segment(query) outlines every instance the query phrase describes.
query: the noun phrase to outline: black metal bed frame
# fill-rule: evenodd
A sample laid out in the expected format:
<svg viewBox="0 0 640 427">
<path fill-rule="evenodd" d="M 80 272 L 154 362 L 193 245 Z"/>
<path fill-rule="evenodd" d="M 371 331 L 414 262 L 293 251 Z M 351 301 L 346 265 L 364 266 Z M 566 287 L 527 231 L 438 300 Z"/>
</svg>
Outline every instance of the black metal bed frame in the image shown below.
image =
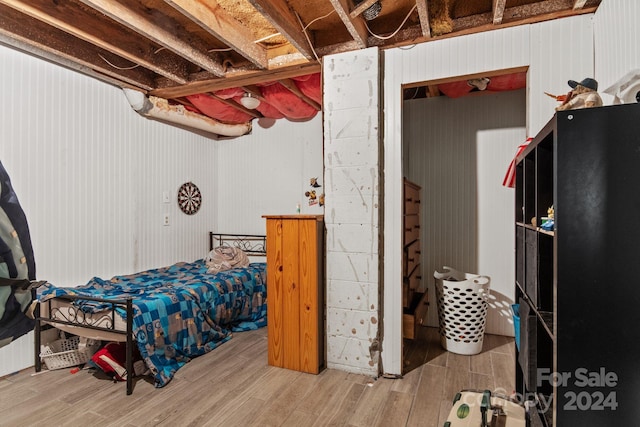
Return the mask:
<svg viewBox="0 0 640 427">
<path fill-rule="evenodd" d="M 122 335 L 126 344 L 126 358 L 125 367 L 127 372 L 126 383 L 126 394 L 131 395 L 133 387 L 133 341 L 132 332 L 133 306 L 131 297 L 118 300 L 110 300 L 83 296 L 66 295 L 56 297 L 36 305 L 34 315 L 36 322 L 34 331 L 35 339 L 34 343 L 35 357 L 35 372 L 41 371 L 42 365 L 40 354 L 42 322 L 52 325 L 56 324 L 80 327 Z M 68 317 L 57 308 L 50 305 L 54 300 L 75 301 L 90 301 L 102 303 L 111 307 L 109 313 L 95 318 L 91 316 L 87 317 L 81 308 L 69 310 Z M 116 329 L 115 324 L 116 308 L 123 308 L 126 314 L 126 332 Z M 53 316 L 56 313 L 66 320 L 62 320 Z M 45 309 L 42 314 L 44 303 Z"/>
<path fill-rule="evenodd" d="M 42 321 L 52 327 L 57 324 L 80 327 L 122 335 L 126 344 L 126 358 L 125 367 L 127 372 L 126 385 L 126 395 L 132 394 L 133 388 L 133 348 L 134 343 L 132 322 L 133 318 L 133 306 L 131 297 L 120 299 L 104 299 L 81 296 L 64 295 L 56 297 L 42 303 L 36 304 L 34 312 L 35 324 L 34 332 L 35 368 L 36 372 L 40 372 L 42 368 L 42 361 L 40 357 L 41 335 L 43 328 Z M 216 246 L 234 246 L 253 256 L 266 256 L 266 235 L 248 235 L 226 234 L 209 232 L 209 251 L 216 247 L 215 242 L 220 243 Z M 61 316 L 65 319 L 54 318 L 53 314 L 62 315 L 58 308 L 52 307 L 51 303 L 55 300 L 75 301 L 79 300 L 98 302 L 110 306 L 109 313 L 95 318 L 91 316 L 87 317 L 80 308 L 69 311 L 69 316 Z M 116 308 L 124 309 L 126 316 L 126 331 L 116 329 L 115 324 Z M 36 290 L 33 288 L 34 300 Z"/>
<path fill-rule="evenodd" d="M 216 242 L 220 243 L 216 246 L 228 246 L 230 245 L 240 249 L 249 255 L 258 256 L 266 256 L 266 235 L 248 235 L 228 234 L 224 234 L 209 232 L 209 245 L 210 251 L 216 247 L 214 243 Z"/>
</svg>

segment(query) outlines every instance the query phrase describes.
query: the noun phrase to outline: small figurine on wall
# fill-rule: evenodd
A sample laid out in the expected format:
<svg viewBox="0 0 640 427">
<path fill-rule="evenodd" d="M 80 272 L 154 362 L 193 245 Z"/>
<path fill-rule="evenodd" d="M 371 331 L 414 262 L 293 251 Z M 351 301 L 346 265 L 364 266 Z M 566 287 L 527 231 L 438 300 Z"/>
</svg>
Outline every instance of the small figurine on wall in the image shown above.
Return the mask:
<svg viewBox="0 0 640 427">
<path fill-rule="evenodd" d="M 309 179 L 309 184 L 312 189 L 305 192 L 305 197 L 307 197 L 309 206 L 312 206 L 318 204 L 322 207 L 324 204 L 324 192 L 319 197 L 315 189 L 321 187 L 321 185 L 318 181 L 318 177 L 313 177 Z"/>
<path fill-rule="evenodd" d="M 598 87 L 598 82 L 594 79 L 590 78 L 586 78 L 579 82 L 569 80 L 568 83 L 572 90 L 566 95 L 556 96 L 557 101 L 562 101 L 562 104 L 555 108 L 556 111 L 597 107 L 604 105 L 601 98 L 597 91 Z"/>
</svg>

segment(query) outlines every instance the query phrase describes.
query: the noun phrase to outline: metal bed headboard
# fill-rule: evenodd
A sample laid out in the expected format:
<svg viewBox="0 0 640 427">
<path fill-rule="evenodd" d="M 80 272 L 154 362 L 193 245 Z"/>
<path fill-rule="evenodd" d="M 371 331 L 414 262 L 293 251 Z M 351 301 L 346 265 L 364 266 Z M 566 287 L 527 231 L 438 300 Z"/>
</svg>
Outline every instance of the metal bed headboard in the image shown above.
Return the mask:
<svg viewBox="0 0 640 427">
<path fill-rule="evenodd" d="M 247 255 L 256 256 L 266 256 L 266 235 L 250 235 L 228 234 L 209 232 L 209 251 L 219 246 L 228 246 L 235 247 L 244 251 Z"/>
</svg>

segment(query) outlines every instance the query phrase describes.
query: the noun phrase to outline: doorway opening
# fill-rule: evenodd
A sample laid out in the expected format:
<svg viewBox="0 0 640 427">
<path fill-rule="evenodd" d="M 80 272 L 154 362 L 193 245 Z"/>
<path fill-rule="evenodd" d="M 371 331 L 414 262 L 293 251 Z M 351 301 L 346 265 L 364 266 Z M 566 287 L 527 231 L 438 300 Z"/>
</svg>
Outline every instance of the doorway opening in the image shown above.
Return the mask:
<svg viewBox="0 0 640 427">
<path fill-rule="evenodd" d="M 502 179 L 517 148 L 526 138 L 526 69 L 507 70 L 483 75 L 473 75 L 403 86 L 403 172 L 405 179 L 420 188 L 418 219 L 418 250 L 412 241 L 403 238 L 403 294 L 424 296 L 428 303 L 427 315 L 416 319 L 411 339 L 403 332 L 403 374 L 437 357 L 443 352 L 440 342 L 434 273 L 446 266 L 462 271 L 490 276 L 492 292 L 496 297 L 487 317 L 487 333 L 509 335 L 512 326 L 508 310 L 503 308 L 513 297 L 513 219 L 513 190 L 502 185 Z M 407 299 L 403 298 L 403 326 L 407 317 L 415 314 L 412 306 L 406 306 Z M 417 253 L 417 270 L 410 269 L 411 255 Z M 412 276 L 416 270 L 421 279 L 416 281 Z M 405 224 L 403 234 L 415 223 Z"/>
</svg>

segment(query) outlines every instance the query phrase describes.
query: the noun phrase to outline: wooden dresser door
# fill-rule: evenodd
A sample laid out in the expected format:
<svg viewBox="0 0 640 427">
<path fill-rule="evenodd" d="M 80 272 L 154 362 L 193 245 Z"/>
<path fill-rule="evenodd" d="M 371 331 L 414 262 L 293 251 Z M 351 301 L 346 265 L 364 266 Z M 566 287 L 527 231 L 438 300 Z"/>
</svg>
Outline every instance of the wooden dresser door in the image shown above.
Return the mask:
<svg viewBox="0 0 640 427">
<path fill-rule="evenodd" d="M 323 217 L 315 215 L 286 215 L 272 216 L 265 216 L 267 225 L 267 307 L 268 329 L 268 361 L 269 365 L 317 374 L 324 365 L 324 285 L 323 276 L 324 230 Z"/>
<path fill-rule="evenodd" d="M 422 274 L 421 267 L 420 212 L 420 195 L 421 187 L 405 178 L 403 189 L 403 305 L 403 338 L 414 339 L 417 334 L 417 327 L 425 322 L 428 306 L 428 297 L 426 292 L 420 292 Z"/>
</svg>

